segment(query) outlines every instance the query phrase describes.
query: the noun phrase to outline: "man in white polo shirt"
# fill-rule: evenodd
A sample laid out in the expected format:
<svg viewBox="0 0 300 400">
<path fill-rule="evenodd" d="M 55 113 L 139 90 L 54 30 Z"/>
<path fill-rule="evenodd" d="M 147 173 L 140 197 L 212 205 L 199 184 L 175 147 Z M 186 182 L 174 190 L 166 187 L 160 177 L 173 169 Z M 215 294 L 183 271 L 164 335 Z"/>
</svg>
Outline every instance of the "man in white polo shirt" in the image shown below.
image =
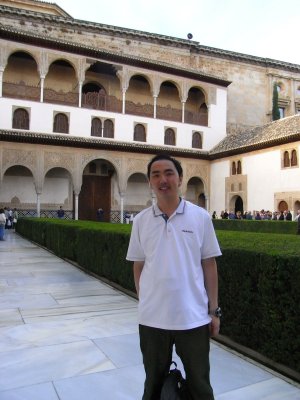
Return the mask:
<svg viewBox="0 0 300 400">
<path fill-rule="evenodd" d="M 156 195 L 157 204 L 140 212 L 134 220 L 127 256 L 127 260 L 133 261 L 135 285 L 139 299 L 139 323 L 140 343 L 146 376 L 143 400 L 159 400 L 162 386 L 171 365 L 173 344 L 184 365 L 188 389 L 192 400 L 214 400 L 209 375 L 209 337 L 219 333 L 221 311 L 218 305 L 218 278 L 215 257 L 221 254 L 210 216 L 205 210 L 179 197 L 179 189 L 182 183 L 183 173 L 181 165 L 177 160 L 167 155 L 157 155 L 149 162 L 147 172 L 150 186 Z"/>
</svg>

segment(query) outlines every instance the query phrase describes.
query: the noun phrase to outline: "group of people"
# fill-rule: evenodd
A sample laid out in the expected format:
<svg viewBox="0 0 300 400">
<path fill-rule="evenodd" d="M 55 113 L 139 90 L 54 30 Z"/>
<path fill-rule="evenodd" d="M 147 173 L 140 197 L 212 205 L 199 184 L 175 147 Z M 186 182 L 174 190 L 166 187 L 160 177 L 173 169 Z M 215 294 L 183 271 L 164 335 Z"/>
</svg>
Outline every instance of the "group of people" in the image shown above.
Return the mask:
<svg viewBox="0 0 300 400">
<path fill-rule="evenodd" d="M 243 212 L 239 211 L 236 212 L 232 211 L 222 210 L 218 218 L 216 211 L 213 212 L 212 217 L 214 219 L 220 218 L 221 219 L 234 219 L 257 220 L 272 220 L 293 221 L 291 220 L 297 221 L 299 215 L 298 213 L 294 219 L 290 210 L 280 211 L 271 211 L 263 209 L 259 211 L 252 211 L 254 212 L 248 211 Z"/>
<path fill-rule="evenodd" d="M 13 209 L 9 207 L 3 207 L 5 208 L 0 208 L 0 240 L 3 241 L 4 239 L 5 229 L 14 229 L 17 223 L 18 217 L 18 210 L 15 208 Z"/>
</svg>

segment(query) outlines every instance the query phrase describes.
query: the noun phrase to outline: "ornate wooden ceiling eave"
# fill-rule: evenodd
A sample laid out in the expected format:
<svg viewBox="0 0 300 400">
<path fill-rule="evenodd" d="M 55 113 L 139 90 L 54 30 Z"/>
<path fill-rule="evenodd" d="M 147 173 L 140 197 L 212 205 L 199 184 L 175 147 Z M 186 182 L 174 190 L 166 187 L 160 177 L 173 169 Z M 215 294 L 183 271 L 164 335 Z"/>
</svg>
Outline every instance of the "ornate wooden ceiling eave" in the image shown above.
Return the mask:
<svg viewBox="0 0 300 400">
<path fill-rule="evenodd" d="M 19 31 L 7 26 L 0 24 L 0 38 L 46 48 L 53 49 L 84 56 L 105 61 L 128 65 L 143 68 L 154 71 L 158 71 L 199 81 L 213 84 L 224 87 L 228 87 L 231 83 L 231 81 L 226 80 L 206 74 L 202 74 L 192 70 L 180 69 L 168 64 L 153 61 L 146 59 L 123 55 L 102 50 L 65 41 L 39 35 L 31 34 L 27 32 Z"/>
<path fill-rule="evenodd" d="M 285 144 L 292 143 L 300 141 L 300 133 L 295 134 L 284 137 L 274 139 L 264 142 L 243 146 L 236 148 L 215 153 L 208 152 L 211 161 L 223 158 L 226 158 L 242 154 L 249 153 L 256 151 L 278 146 Z"/>
<path fill-rule="evenodd" d="M 46 145 L 88 149 L 127 152 L 148 154 L 167 153 L 179 157 L 197 159 L 208 160 L 209 156 L 207 151 L 199 150 L 179 149 L 181 148 L 173 147 L 157 146 L 134 142 L 131 143 L 99 138 L 84 138 L 75 136 L 71 136 L 67 134 L 45 134 L 28 131 L 8 130 L 0 130 L 0 141 L 5 142 L 24 143 Z"/>
</svg>

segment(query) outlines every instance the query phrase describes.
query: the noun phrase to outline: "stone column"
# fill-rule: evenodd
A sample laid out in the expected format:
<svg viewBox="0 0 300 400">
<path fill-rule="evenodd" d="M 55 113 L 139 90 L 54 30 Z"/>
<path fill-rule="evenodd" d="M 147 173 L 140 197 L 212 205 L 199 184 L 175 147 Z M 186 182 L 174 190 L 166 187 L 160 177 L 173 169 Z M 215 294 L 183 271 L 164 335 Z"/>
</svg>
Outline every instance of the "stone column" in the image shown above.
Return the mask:
<svg viewBox="0 0 300 400">
<path fill-rule="evenodd" d="M 120 223 L 123 223 L 124 217 L 124 193 L 120 193 Z"/>
<path fill-rule="evenodd" d="M 41 193 L 37 192 L 37 203 L 36 208 L 37 216 L 39 219 L 40 215 L 40 199 Z"/>
<path fill-rule="evenodd" d="M 157 96 L 155 95 L 153 95 L 153 100 L 154 104 L 153 109 L 153 118 L 156 119 L 157 102 Z"/>
<path fill-rule="evenodd" d="M 40 97 L 40 102 L 43 103 L 43 98 L 44 84 L 45 76 L 41 75 L 40 78 L 41 82 Z"/>
<path fill-rule="evenodd" d="M 125 114 L 125 110 L 126 94 L 126 90 L 124 89 L 122 89 L 122 114 Z"/>
<path fill-rule="evenodd" d="M 182 103 L 182 123 L 186 122 L 185 121 L 185 101 L 180 102 Z"/>
<path fill-rule="evenodd" d="M 79 81 L 79 108 L 83 107 L 82 106 L 82 81 Z"/>
<path fill-rule="evenodd" d="M 2 97 L 3 87 L 3 76 L 4 68 L 0 68 L 0 97 Z"/>
<path fill-rule="evenodd" d="M 74 219 L 77 220 L 78 220 L 78 201 L 79 195 L 78 193 L 74 193 L 75 202 L 74 207 Z"/>
</svg>

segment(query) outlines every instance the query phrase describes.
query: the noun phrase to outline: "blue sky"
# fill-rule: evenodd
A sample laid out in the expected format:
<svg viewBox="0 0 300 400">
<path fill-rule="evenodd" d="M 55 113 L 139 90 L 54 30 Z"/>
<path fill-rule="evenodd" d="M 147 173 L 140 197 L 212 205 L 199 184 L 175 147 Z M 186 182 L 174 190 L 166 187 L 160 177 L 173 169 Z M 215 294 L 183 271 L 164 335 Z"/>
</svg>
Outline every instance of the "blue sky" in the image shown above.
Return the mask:
<svg viewBox="0 0 300 400">
<path fill-rule="evenodd" d="M 188 33 L 193 33 L 193 39 L 203 45 L 293 63 L 300 64 L 299 26 L 300 22 L 300 0 L 180 0 L 152 0 L 148 1 L 134 0 L 52 0 L 72 16 L 78 19 L 123 27 L 185 39 Z"/>
</svg>

